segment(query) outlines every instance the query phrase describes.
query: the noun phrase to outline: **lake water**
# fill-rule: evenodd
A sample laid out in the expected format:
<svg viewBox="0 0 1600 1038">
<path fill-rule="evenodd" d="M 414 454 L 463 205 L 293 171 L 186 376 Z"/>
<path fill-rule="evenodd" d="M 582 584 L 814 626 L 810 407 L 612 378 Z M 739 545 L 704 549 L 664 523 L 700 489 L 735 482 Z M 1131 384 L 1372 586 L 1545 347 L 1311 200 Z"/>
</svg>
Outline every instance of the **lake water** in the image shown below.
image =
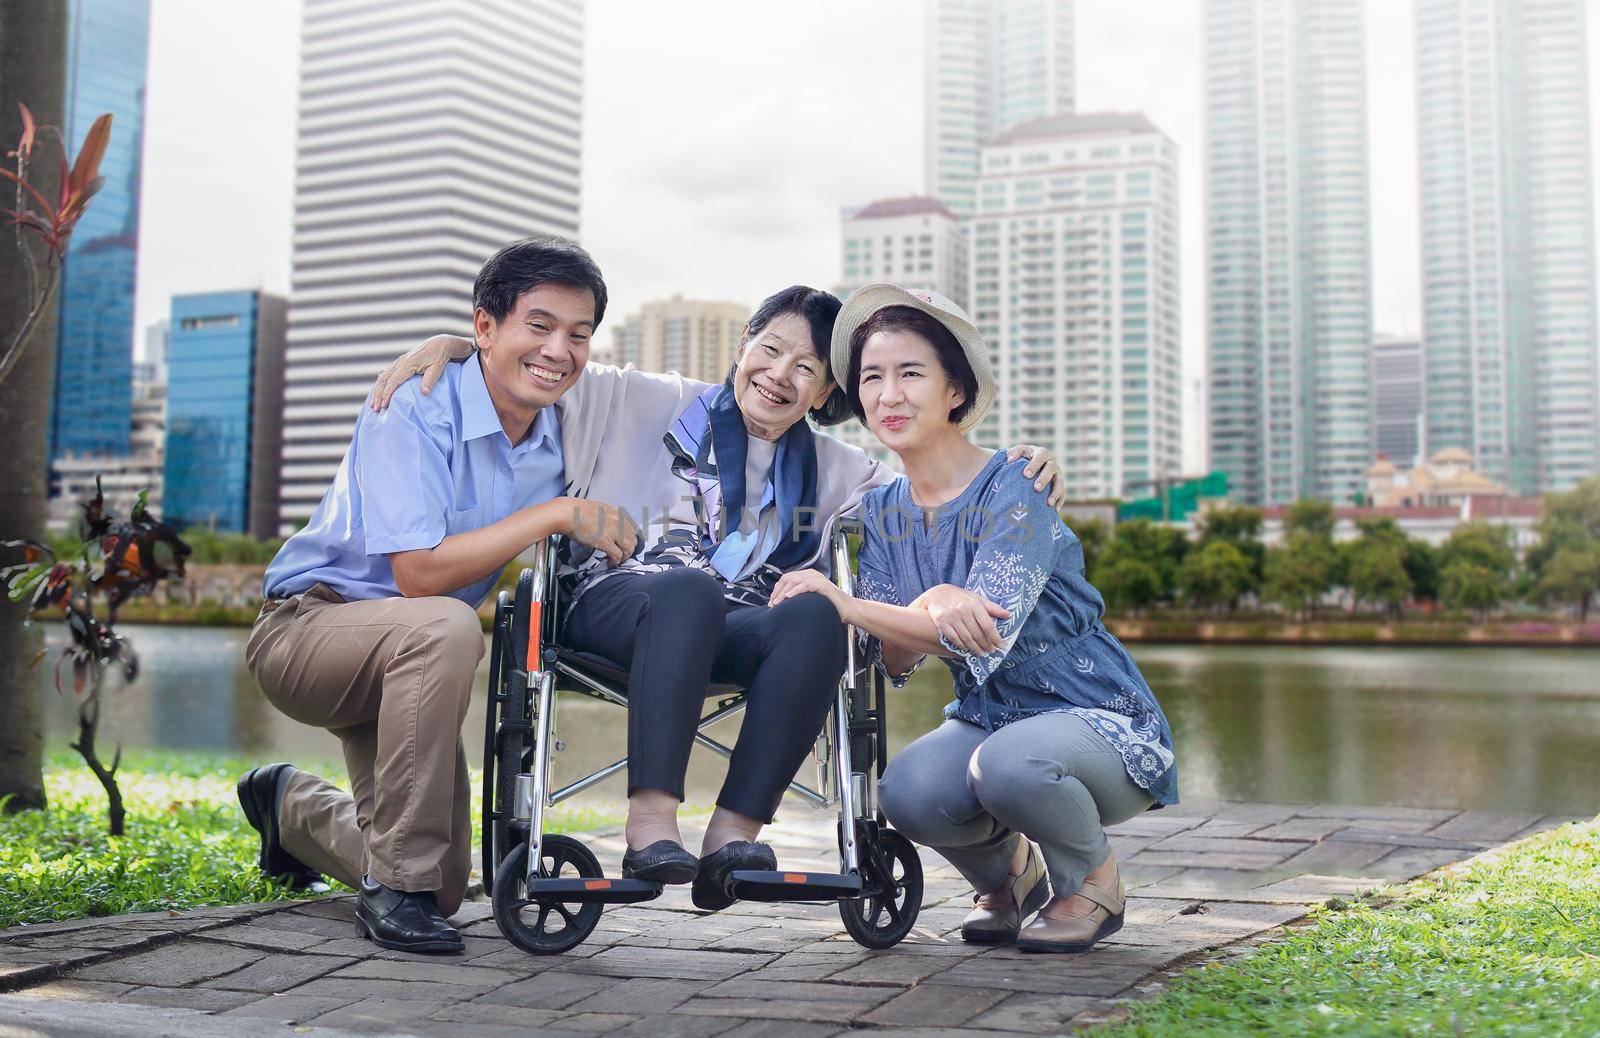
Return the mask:
<svg viewBox="0 0 1600 1038">
<path fill-rule="evenodd" d="M 1454 807 L 1483 810 L 1595 813 L 1600 802 L 1600 649 L 1493 649 L 1311 648 L 1139 645 L 1130 647 L 1174 727 L 1182 796 Z M 144 672 L 133 688 L 111 691 L 105 753 L 118 733 L 128 748 L 227 750 L 260 760 L 337 761 L 339 744 L 328 733 L 293 723 L 267 704 L 243 664 L 244 629 L 130 625 L 125 628 L 140 654 Z M 557 781 L 620 758 L 626 743 L 621 710 L 576 696 L 561 698 L 559 733 L 569 748 L 557 758 Z M 947 671 L 932 663 L 890 699 L 890 748 L 899 747 L 938 723 L 940 709 L 950 697 Z M 51 746 L 65 746 L 76 730 L 71 696 L 56 694 L 47 660 L 39 669 Z M 724 768 L 720 758 L 697 748 L 689 777 L 689 802 L 707 806 L 714 802 Z M 470 759 L 476 764 L 481 753 L 487 670 L 484 666 L 464 732 Z M 585 793 L 586 803 L 614 806 L 624 794 L 619 776 Z M 65 632 L 53 624 L 45 629 L 50 646 L 59 646 Z M 720 740 L 731 744 L 737 722 L 722 722 Z"/>
</svg>

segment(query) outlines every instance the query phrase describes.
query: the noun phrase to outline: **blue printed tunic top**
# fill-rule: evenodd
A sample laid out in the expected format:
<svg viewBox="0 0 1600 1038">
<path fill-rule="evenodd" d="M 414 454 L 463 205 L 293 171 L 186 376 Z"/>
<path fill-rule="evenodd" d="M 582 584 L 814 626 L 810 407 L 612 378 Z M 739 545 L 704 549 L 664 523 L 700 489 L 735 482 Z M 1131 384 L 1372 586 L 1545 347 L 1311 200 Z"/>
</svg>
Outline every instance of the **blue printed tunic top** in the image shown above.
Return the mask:
<svg viewBox="0 0 1600 1038">
<path fill-rule="evenodd" d="M 953 675 L 957 699 L 946 707 L 943 715 L 995 730 L 1013 721 L 1051 711 L 1068 711 L 1083 717 L 1123 758 L 1129 777 L 1161 806 L 1177 802 L 1176 771 L 1170 728 L 1155 697 L 1122 644 L 1102 626 L 1103 598 L 1085 578 L 1081 543 L 1023 474 L 1027 459 L 1009 463 L 998 451 L 961 495 L 928 514 L 912 500 L 909 482 L 904 476 L 867 494 L 862 503 L 864 538 L 858 560 L 856 593 L 864 599 L 907 606 L 929 588 L 948 583 L 969 589 L 1010 611 L 1009 619 L 997 622 L 1004 646 L 987 655 L 962 654 L 943 658 Z M 890 676 L 898 687 L 910 675 Z"/>
</svg>

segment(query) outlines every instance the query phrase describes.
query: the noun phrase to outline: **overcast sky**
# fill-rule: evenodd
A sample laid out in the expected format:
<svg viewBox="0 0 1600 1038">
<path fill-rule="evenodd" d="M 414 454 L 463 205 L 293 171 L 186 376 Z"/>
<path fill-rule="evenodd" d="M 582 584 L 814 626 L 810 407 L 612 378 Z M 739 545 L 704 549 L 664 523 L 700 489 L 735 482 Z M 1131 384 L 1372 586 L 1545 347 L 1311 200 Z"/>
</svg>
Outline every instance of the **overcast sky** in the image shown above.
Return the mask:
<svg viewBox="0 0 1600 1038">
<path fill-rule="evenodd" d="M 840 276 L 838 208 L 922 189 L 922 0 L 696 1 L 592 0 L 588 8 L 582 240 L 603 267 L 617 319 L 644 301 L 674 293 L 755 304 L 764 294 L 797 281 L 831 289 Z M 139 279 L 139 328 L 164 316 L 174 293 L 258 286 L 281 293 L 289 290 L 298 20 L 296 0 L 153 0 Z M 1142 111 L 1175 140 L 1181 152 L 1186 469 L 1203 466 L 1203 421 L 1197 391 L 1204 364 L 1203 235 L 1200 0 L 1077 0 L 1078 109 Z M 1420 328 L 1411 3 L 1368 0 L 1367 13 L 1376 331 L 1413 334 Z M 1590 0 L 1590 53 L 1600 29 L 1600 0 Z M 1600 76 L 1591 75 L 1591 114 L 1600 114 Z"/>
</svg>

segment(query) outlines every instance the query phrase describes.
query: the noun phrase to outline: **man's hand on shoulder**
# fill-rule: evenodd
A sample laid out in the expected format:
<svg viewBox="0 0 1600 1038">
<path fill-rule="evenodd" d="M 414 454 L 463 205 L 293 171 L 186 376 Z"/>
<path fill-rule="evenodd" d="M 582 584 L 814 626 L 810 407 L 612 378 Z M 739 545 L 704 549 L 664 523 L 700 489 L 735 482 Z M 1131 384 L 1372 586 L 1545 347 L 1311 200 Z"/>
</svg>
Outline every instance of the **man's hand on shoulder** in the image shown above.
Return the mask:
<svg viewBox="0 0 1600 1038">
<path fill-rule="evenodd" d="M 423 395 L 428 395 L 432 387 L 442 375 L 447 364 L 470 356 L 474 349 L 472 341 L 449 335 L 435 335 L 397 359 L 380 373 L 371 393 L 371 407 L 374 412 L 381 412 L 388 406 L 398 388 L 415 375 L 422 374 L 420 390 Z"/>
</svg>

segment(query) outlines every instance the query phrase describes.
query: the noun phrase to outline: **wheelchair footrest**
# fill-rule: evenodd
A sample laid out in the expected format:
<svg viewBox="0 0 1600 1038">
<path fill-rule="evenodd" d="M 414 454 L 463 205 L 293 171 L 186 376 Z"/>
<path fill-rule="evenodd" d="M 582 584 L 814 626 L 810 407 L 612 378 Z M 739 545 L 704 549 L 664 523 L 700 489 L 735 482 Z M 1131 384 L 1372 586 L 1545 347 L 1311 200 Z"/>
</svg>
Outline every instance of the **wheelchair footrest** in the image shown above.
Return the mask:
<svg viewBox="0 0 1600 1038">
<path fill-rule="evenodd" d="M 663 888 L 659 883 L 633 879 L 581 878 L 562 878 L 556 879 L 536 878 L 528 884 L 527 897 L 528 902 L 627 904 L 652 900 L 660 896 Z"/>
<path fill-rule="evenodd" d="M 822 902 L 858 898 L 861 894 L 861 883 L 859 877 L 833 873 L 816 873 L 758 870 L 735 870 L 729 874 L 728 893 L 741 900 L 760 902 Z"/>
</svg>

